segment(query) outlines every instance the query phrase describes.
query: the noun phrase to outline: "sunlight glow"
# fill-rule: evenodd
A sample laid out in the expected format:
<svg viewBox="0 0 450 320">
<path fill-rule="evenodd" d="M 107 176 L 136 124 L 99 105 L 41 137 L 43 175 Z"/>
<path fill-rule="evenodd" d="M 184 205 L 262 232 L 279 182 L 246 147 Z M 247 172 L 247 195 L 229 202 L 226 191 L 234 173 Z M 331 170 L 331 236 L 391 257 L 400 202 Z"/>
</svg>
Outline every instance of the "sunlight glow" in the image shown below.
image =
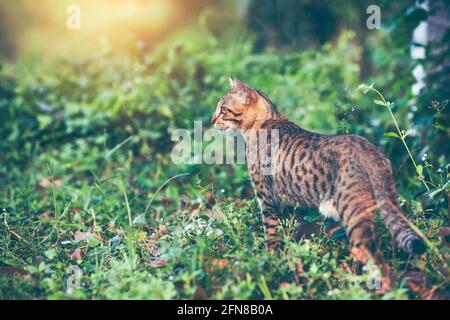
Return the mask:
<svg viewBox="0 0 450 320">
<path fill-rule="evenodd" d="M 162 39 L 172 30 L 176 29 L 182 13 L 173 0 L 94 0 L 60 0 L 43 0 L 38 4 L 34 2 L 24 2 L 28 15 L 33 18 L 30 23 L 33 27 L 24 31 L 24 42 L 17 44 L 22 51 L 26 51 L 28 46 L 42 48 L 43 52 L 51 54 L 60 53 L 75 55 L 79 52 L 94 49 L 102 39 L 106 39 L 114 50 L 134 47 L 139 42 L 154 44 Z M 69 15 L 66 10 L 71 4 L 80 7 L 81 17 L 81 28 L 77 30 L 69 30 L 66 26 Z M 41 45 L 46 43 L 52 46 Z M 74 47 L 74 43 L 79 44 Z"/>
</svg>

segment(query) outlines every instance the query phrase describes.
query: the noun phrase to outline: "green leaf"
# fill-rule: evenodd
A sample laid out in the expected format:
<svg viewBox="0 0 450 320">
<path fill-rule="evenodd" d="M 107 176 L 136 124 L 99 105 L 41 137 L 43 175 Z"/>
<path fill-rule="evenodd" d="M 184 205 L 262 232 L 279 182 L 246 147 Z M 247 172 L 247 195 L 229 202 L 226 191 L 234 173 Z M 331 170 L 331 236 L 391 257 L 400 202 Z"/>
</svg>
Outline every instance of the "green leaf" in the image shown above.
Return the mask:
<svg viewBox="0 0 450 320">
<path fill-rule="evenodd" d="M 384 136 L 387 137 L 394 137 L 400 139 L 402 138 L 396 133 L 394 132 L 387 132 L 389 133 L 385 133 Z"/>
<path fill-rule="evenodd" d="M 423 173 L 423 167 L 422 165 L 418 165 L 416 168 L 416 171 L 419 176 L 421 176 Z"/>
<path fill-rule="evenodd" d="M 171 109 L 168 105 L 163 104 L 158 107 L 158 109 L 159 113 L 164 116 L 170 119 L 173 118 L 173 113 Z"/>
<path fill-rule="evenodd" d="M 367 94 L 369 91 L 373 89 L 374 84 L 372 83 L 371 85 L 363 84 L 359 87 L 363 89 L 363 94 Z"/>
<path fill-rule="evenodd" d="M 434 191 L 429 194 L 429 197 L 432 199 L 438 194 L 441 192 L 445 191 L 448 186 L 450 186 L 450 181 L 447 181 L 442 187 Z"/>
<path fill-rule="evenodd" d="M 2 263 L 3 264 L 9 266 L 18 268 L 22 267 L 22 265 L 19 260 L 16 259 L 11 257 L 12 258 L 1 258 L 0 261 L 0 267 Z"/>
<path fill-rule="evenodd" d="M 381 100 L 374 100 L 373 102 L 378 105 L 383 106 L 385 106 L 386 108 L 387 104 Z"/>
<path fill-rule="evenodd" d="M 99 245 L 101 243 L 92 235 L 90 235 L 87 239 L 88 246 L 91 248 L 93 248 Z"/>
<path fill-rule="evenodd" d="M 49 260 L 53 260 L 56 256 L 57 254 L 57 250 L 53 248 L 49 248 L 51 249 L 46 250 L 44 253 Z"/>
</svg>

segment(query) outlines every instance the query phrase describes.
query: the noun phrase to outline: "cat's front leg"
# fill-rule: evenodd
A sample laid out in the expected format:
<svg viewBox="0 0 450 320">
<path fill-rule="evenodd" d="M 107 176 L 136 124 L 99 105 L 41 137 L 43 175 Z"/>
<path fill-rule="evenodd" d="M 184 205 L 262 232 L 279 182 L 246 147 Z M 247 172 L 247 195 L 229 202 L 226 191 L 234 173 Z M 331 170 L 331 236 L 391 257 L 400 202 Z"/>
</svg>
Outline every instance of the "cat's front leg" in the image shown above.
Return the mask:
<svg viewBox="0 0 450 320">
<path fill-rule="evenodd" d="M 267 249 L 271 251 L 276 251 L 281 247 L 282 241 L 282 234 L 280 231 L 281 226 L 280 225 L 280 221 L 277 213 L 278 207 L 274 205 L 265 203 L 264 200 L 260 200 L 261 212 L 262 216 L 262 220 L 264 228 L 265 238 L 265 244 Z"/>
</svg>

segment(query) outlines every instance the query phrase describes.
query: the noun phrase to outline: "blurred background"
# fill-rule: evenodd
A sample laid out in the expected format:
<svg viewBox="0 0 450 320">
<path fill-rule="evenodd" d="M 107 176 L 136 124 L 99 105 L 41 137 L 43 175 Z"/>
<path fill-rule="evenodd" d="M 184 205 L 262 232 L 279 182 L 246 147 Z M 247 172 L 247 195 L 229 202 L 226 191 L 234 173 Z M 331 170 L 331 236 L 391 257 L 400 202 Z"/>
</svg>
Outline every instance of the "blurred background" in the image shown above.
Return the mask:
<svg viewBox="0 0 450 320">
<path fill-rule="evenodd" d="M 391 100 L 395 101 L 394 109 L 419 158 L 431 148 L 436 163 L 445 164 L 443 157 L 449 154 L 447 117 L 449 108 L 445 108 L 449 95 L 449 1 L 333 1 L 267 0 L 259 1 L 153 0 L 39 1 L 0 1 L 0 58 L 2 62 L 1 109 L 3 148 L 2 175 L 9 174 L 9 167 L 26 166 L 36 148 L 57 144 L 61 140 L 74 142 L 79 138 L 93 139 L 92 135 L 107 133 L 109 143 L 115 144 L 133 134 L 133 151 L 145 150 L 151 156 L 170 150 L 169 132 L 176 127 L 191 128 L 193 119 L 208 120 L 217 100 L 227 88 L 226 78 L 230 75 L 239 76 L 251 84 L 265 91 L 289 117 L 309 129 L 333 133 L 357 133 L 367 136 L 394 156 L 394 163 L 398 168 L 405 160 L 399 143 L 388 143 L 383 135 L 393 129 L 385 110 L 372 104 L 370 99 L 353 96 L 360 83 L 372 83 Z M 381 24 L 379 29 L 369 30 L 367 21 L 371 14 L 366 11 L 371 3 L 380 6 Z M 73 17 L 70 5 L 79 7 L 79 30 L 67 27 Z"/>
<path fill-rule="evenodd" d="M 101 0 L 0 0 L 0 209 L 4 207 L 0 224 L 0 266 L 39 266 L 38 279 L 45 280 L 23 294 L 48 296 L 57 292 L 65 293 L 66 265 L 56 263 L 58 254 L 62 261 L 77 259 L 94 284 L 103 274 L 97 259 L 108 261 L 117 254 L 111 241 L 119 241 L 127 225 L 140 225 L 145 238 L 147 224 L 153 228 L 195 215 L 201 202 L 210 210 L 217 202 L 257 212 L 255 204 L 240 206 L 239 201 L 254 199 L 245 165 L 174 165 L 169 157 L 172 149 L 171 133 L 178 128 L 193 129 L 195 120 L 202 121 L 204 129 L 210 128 L 210 118 L 220 97 L 229 89 L 228 76 L 236 76 L 264 91 L 290 119 L 307 129 L 330 134 L 354 133 L 368 138 L 391 159 L 404 210 L 436 242 L 439 227 L 448 226 L 450 175 L 449 111 L 450 83 L 450 0 L 413 1 L 369 0 Z M 203 253 L 196 244 L 185 250 L 185 270 L 176 262 L 181 253 L 173 250 L 186 244 L 186 238 L 167 244 L 175 262 L 161 271 L 161 280 L 177 273 L 189 277 L 196 272 L 190 256 Z M 71 244 L 61 249 L 60 240 L 73 238 L 71 233 L 93 229 L 97 232 L 97 243 L 83 251 Z M 388 109 L 373 101 L 381 99 L 372 91 L 357 90 L 362 83 L 374 85 L 391 104 L 391 108 L 411 155 L 406 150 Z M 374 13 L 367 8 L 375 4 L 380 10 L 380 27 L 371 30 L 366 22 Z M 293 286 L 293 297 L 326 297 L 327 291 L 305 295 Z M 1 291 L 11 290 L 13 296 L 23 289 L 12 289 L 17 282 L 0 282 Z M 430 277 L 437 283 L 443 283 L 443 276 L 430 269 Z M 212 285 L 206 280 L 207 298 L 217 293 Z M 125 253 L 135 254 L 133 245 L 121 243 Z M 109 296 L 100 284 L 96 297 Z M 222 283 L 235 278 L 224 273 L 218 282 Z M 250 290 L 243 298 L 262 296 Z M 128 292 L 120 287 L 113 299 Z M 247 267 L 252 273 L 259 268 L 252 264 Z M 253 241 L 246 246 L 239 244 L 239 248 L 253 248 Z M 148 259 L 143 259 L 143 270 L 147 271 Z M 192 297 L 181 291 L 176 297 Z M 20 233 L 27 243 L 13 235 Z M 209 244 L 204 250 L 217 250 Z M 137 278 L 136 286 L 146 284 Z M 242 256 L 253 257 L 250 250 Z M 47 270 L 41 260 L 52 266 Z M 9 225 L 1 225 L 7 216 Z M 107 240 L 110 246 L 98 246 Z M 277 275 L 272 285 L 278 287 Z M 305 290 L 316 289 L 308 284 Z"/>
</svg>

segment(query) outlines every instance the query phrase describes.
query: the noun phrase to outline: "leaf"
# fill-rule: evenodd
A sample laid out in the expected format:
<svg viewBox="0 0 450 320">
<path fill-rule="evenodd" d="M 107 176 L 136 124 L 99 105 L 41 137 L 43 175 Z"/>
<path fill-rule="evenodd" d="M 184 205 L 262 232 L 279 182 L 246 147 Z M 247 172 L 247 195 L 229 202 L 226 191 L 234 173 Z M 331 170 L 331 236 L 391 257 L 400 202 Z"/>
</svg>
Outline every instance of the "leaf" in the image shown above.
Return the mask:
<svg viewBox="0 0 450 320">
<path fill-rule="evenodd" d="M 92 235 L 90 232 L 83 232 L 79 230 L 77 230 L 74 235 L 74 237 L 76 242 L 80 242 L 85 240 L 89 238 L 88 237 Z"/>
<path fill-rule="evenodd" d="M 133 218 L 132 224 L 137 225 L 143 225 L 145 222 L 145 216 L 142 214 L 137 215 L 134 219 Z"/>
<path fill-rule="evenodd" d="M 79 248 L 77 248 L 71 253 L 70 258 L 73 260 L 77 260 L 81 261 L 82 259 L 81 253 L 81 249 Z"/>
<path fill-rule="evenodd" d="M 389 133 L 385 133 L 384 136 L 387 137 L 394 137 L 400 139 L 402 138 L 396 133 L 394 132 L 387 132 Z"/>
<path fill-rule="evenodd" d="M 161 235 L 169 234 L 168 233 L 168 229 L 166 225 L 162 224 L 160 224 L 157 230 L 157 232 Z"/>
<path fill-rule="evenodd" d="M 442 192 L 447 189 L 448 186 L 450 186 L 450 181 L 447 181 L 442 187 L 430 193 L 429 196 L 431 199 L 439 193 Z"/>
<path fill-rule="evenodd" d="M 387 105 L 386 103 L 381 100 L 374 100 L 373 102 L 377 105 L 383 106 L 386 107 Z"/>
<path fill-rule="evenodd" d="M 47 177 L 43 177 L 38 183 L 38 187 L 42 188 L 43 189 L 47 189 L 52 188 L 52 183 Z M 60 179 L 56 179 L 53 181 L 53 185 L 55 188 L 59 188 L 62 184 L 62 180 Z"/>
<path fill-rule="evenodd" d="M 163 104 L 158 107 L 158 109 L 159 113 L 164 116 L 170 119 L 173 118 L 173 113 L 171 109 L 168 105 Z"/>
<path fill-rule="evenodd" d="M 422 165 L 418 165 L 416 168 L 416 171 L 419 176 L 421 176 L 423 173 L 423 167 Z"/>
<path fill-rule="evenodd" d="M 22 263 L 21 265 L 20 261 L 12 258 L 1 258 L 0 260 L 0 264 L 5 264 L 5 265 L 18 268 L 21 267 Z"/>
<path fill-rule="evenodd" d="M 221 259 L 213 258 L 211 262 L 212 265 L 218 267 L 219 269 L 223 269 L 229 264 L 229 260 L 227 259 Z"/>
<path fill-rule="evenodd" d="M 313 223 L 321 218 L 319 215 L 308 215 L 303 217 L 304 220 L 309 223 Z"/>
<path fill-rule="evenodd" d="M 78 230 L 75 232 L 74 237 L 76 242 L 86 241 L 89 247 L 95 247 L 99 245 L 101 238 L 101 237 L 97 235 L 97 236 L 92 233 L 91 228 L 87 231 L 89 232 L 82 232 L 79 230 Z"/>
<path fill-rule="evenodd" d="M 54 258 L 57 254 L 57 253 L 56 249 L 52 248 L 49 249 L 44 252 L 44 253 L 49 260 L 53 260 Z"/>
<path fill-rule="evenodd" d="M 319 269 L 317 265 L 314 263 L 312 263 L 309 269 L 309 272 L 313 274 L 316 274 L 317 273 Z"/>
<path fill-rule="evenodd" d="M 362 89 L 363 90 L 363 94 L 367 94 L 369 91 L 373 89 L 374 84 L 372 83 L 371 85 L 363 84 L 361 84 L 358 88 L 358 89 Z"/>
<path fill-rule="evenodd" d="M 165 266 L 167 264 L 167 260 L 163 259 L 156 259 L 152 261 L 151 266 L 152 267 L 158 267 Z"/>
<path fill-rule="evenodd" d="M 298 257 L 297 259 L 296 257 L 297 270 L 297 274 L 303 274 L 304 272 L 303 264 L 302 260 Z"/>
<path fill-rule="evenodd" d="M 263 294 L 264 298 L 265 299 L 272 300 L 273 298 L 271 294 L 270 290 L 267 284 L 265 277 L 262 275 L 261 275 L 258 280 L 258 284 L 259 288 Z"/>
<path fill-rule="evenodd" d="M 90 235 L 87 239 L 88 246 L 92 248 L 98 246 L 100 243 L 99 239 L 98 241 L 93 235 L 91 237 Z"/>
</svg>

